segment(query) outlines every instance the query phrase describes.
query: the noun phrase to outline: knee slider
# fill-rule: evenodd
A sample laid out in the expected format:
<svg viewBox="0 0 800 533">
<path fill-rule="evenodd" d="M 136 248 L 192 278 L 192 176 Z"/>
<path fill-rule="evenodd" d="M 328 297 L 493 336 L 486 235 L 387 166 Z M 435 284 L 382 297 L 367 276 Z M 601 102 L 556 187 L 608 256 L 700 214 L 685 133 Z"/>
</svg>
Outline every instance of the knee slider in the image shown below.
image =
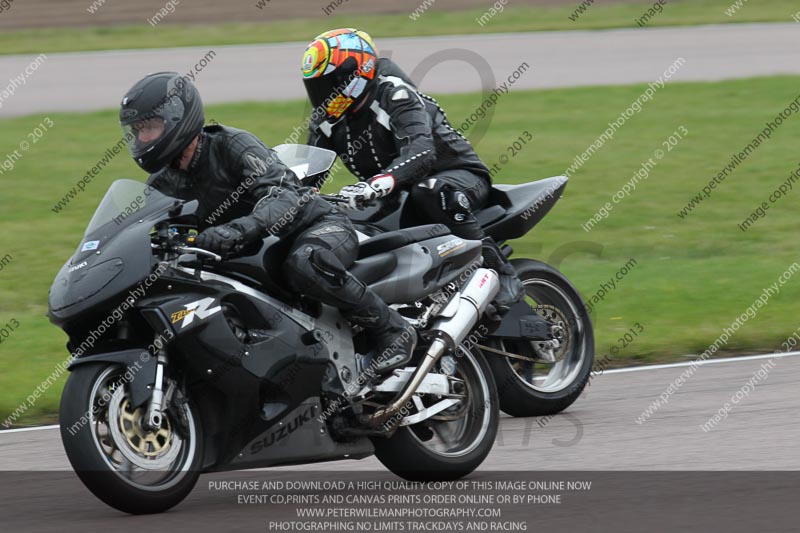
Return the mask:
<svg viewBox="0 0 800 533">
<path fill-rule="evenodd" d="M 443 202 L 448 216 L 457 222 L 463 222 L 469 218 L 472 214 L 472 208 L 471 203 L 468 197 L 464 192 L 447 188 L 441 192 Z"/>
<path fill-rule="evenodd" d="M 316 272 L 329 282 L 335 286 L 343 286 L 348 277 L 348 272 L 337 256 L 327 249 L 318 248 L 312 251 L 310 258 L 310 262 Z"/>
</svg>

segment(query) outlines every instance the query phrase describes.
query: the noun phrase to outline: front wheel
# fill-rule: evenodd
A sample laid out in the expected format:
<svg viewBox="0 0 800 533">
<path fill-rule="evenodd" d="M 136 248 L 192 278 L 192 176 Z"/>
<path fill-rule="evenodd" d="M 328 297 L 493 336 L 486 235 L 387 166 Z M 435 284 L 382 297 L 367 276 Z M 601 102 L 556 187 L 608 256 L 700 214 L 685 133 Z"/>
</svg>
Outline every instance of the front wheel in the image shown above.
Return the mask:
<svg viewBox="0 0 800 533">
<path fill-rule="evenodd" d="M 488 364 L 482 354 L 475 347 L 462 346 L 451 360 L 455 362 L 455 372 L 453 376 L 463 382 L 463 398 L 455 405 L 417 424 L 401 427 L 389 438 L 373 438 L 376 457 L 391 471 L 402 478 L 412 481 L 444 481 L 458 479 L 470 473 L 480 465 L 491 450 L 498 430 L 499 412 L 497 393 Z M 416 409 L 427 407 L 439 399 L 416 398 Z"/>
<path fill-rule="evenodd" d="M 199 476 L 199 468 L 202 456 L 202 440 L 198 416 L 189 402 L 165 413 L 158 431 L 147 431 L 141 424 L 147 405 L 132 409 L 125 385 L 125 368 L 118 365 L 100 364 L 85 364 L 75 368 L 69 377 L 62 394 L 59 418 L 62 441 L 69 460 L 80 479 L 93 494 L 108 505 L 126 513 L 145 514 L 162 512 L 180 503 L 191 491 Z M 182 420 L 173 420 L 176 413 Z"/>
<path fill-rule="evenodd" d="M 490 355 L 489 362 L 495 377 L 500 401 L 500 408 L 509 415 L 520 417 L 553 415 L 567 408 L 580 396 L 588 381 L 593 366 L 595 345 L 592 324 L 580 295 L 568 280 L 556 269 L 544 263 L 528 259 L 513 259 L 513 264 L 525 288 L 527 302 L 535 312 L 557 327 L 558 347 L 552 348 L 543 343 L 494 339 L 489 342 L 490 346 L 501 351 L 522 356 L 535 361 L 517 359 L 496 354 Z"/>
</svg>

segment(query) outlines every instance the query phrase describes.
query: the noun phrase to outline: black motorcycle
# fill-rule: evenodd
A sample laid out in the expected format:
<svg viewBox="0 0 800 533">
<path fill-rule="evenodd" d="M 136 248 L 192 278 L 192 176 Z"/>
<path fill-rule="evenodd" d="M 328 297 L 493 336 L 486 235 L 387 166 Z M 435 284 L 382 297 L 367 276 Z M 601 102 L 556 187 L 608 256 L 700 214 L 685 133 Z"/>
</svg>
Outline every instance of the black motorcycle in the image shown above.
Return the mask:
<svg viewBox="0 0 800 533">
<path fill-rule="evenodd" d="M 58 273 L 49 296 L 49 319 L 68 334 L 71 372 L 62 395 L 59 420 L 63 444 L 71 464 L 84 484 L 102 501 L 127 513 L 152 513 L 167 510 L 187 497 L 201 473 L 376 456 L 393 473 L 410 480 L 450 480 L 469 474 L 487 457 L 496 437 L 499 415 L 497 392 L 486 359 L 470 338 L 485 326 L 487 310 L 498 289 L 496 272 L 479 267 L 482 243 L 455 238 L 444 227 L 432 225 L 385 233 L 364 242 L 352 272 L 399 309 L 421 340 L 410 365 L 378 377 L 360 354 L 369 352 L 364 334 L 345 320 L 337 310 L 287 291 L 281 268 L 288 245 L 271 237 L 227 260 L 195 246 L 197 202 L 174 199 L 132 180 L 114 182 L 94 215 L 75 254 Z M 326 174 L 333 162 L 333 153 L 319 151 L 304 159 L 304 174 L 312 179 Z"/>
<path fill-rule="evenodd" d="M 527 298 L 506 314 L 498 327 L 492 329 L 475 344 L 486 354 L 495 377 L 502 410 L 512 416 L 542 416 L 555 414 L 565 409 L 579 397 L 589 379 L 594 360 L 594 337 L 592 323 L 580 295 L 568 279 L 556 269 L 540 261 L 526 258 L 512 258 L 511 262 L 526 288 Z M 525 236 L 541 221 L 559 199 L 567 184 L 567 176 L 558 176 L 519 185 L 493 184 L 488 205 L 474 214 L 486 233 L 499 243 L 506 257 L 511 257 L 513 250 L 507 241 Z M 348 215 L 365 238 L 416 226 L 421 223 L 412 209 L 407 208 L 408 192 L 402 191 L 385 199 L 377 200 L 359 210 L 347 210 Z M 304 161 L 310 152 L 319 149 L 300 145 L 282 145 L 275 148 L 282 160 L 294 168 L 300 175 L 304 175 Z M 305 183 L 320 186 L 321 176 L 304 177 Z M 332 202 L 341 201 L 334 195 L 326 197 Z"/>
</svg>

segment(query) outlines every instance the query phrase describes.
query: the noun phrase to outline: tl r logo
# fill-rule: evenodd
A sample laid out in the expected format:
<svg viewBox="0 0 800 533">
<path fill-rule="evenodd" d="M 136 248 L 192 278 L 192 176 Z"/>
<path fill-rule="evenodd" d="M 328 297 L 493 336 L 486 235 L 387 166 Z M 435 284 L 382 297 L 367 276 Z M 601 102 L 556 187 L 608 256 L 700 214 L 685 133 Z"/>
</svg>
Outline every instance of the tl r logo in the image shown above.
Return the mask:
<svg viewBox="0 0 800 533">
<path fill-rule="evenodd" d="M 171 314 L 171 320 L 173 324 L 182 319 L 181 330 L 193 322 L 195 315 L 202 320 L 222 310 L 220 306 L 208 309 L 215 301 L 213 297 L 210 297 L 184 305 L 185 309 Z"/>
</svg>

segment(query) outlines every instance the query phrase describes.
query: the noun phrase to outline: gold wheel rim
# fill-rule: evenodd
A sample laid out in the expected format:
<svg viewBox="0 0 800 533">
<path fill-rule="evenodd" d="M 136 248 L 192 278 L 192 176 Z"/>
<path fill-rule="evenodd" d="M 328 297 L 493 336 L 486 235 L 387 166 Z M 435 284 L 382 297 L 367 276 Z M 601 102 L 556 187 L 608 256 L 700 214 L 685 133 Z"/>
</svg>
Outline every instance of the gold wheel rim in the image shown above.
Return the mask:
<svg viewBox="0 0 800 533">
<path fill-rule="evenodd" d="M 120 429 L 131 449 L 145 457 L 152 458 L 161 456 L 169 450 L 172 440 L 172 433 L 168 417 L 162 417 L 162 425 L 156 432 L 145 432 L 142 428 L 141 422 L 145 412 L 142 407 L 132 410 L 128 398 L 125 398 L 121 406 L 119 420 Z"/>
</svg>

